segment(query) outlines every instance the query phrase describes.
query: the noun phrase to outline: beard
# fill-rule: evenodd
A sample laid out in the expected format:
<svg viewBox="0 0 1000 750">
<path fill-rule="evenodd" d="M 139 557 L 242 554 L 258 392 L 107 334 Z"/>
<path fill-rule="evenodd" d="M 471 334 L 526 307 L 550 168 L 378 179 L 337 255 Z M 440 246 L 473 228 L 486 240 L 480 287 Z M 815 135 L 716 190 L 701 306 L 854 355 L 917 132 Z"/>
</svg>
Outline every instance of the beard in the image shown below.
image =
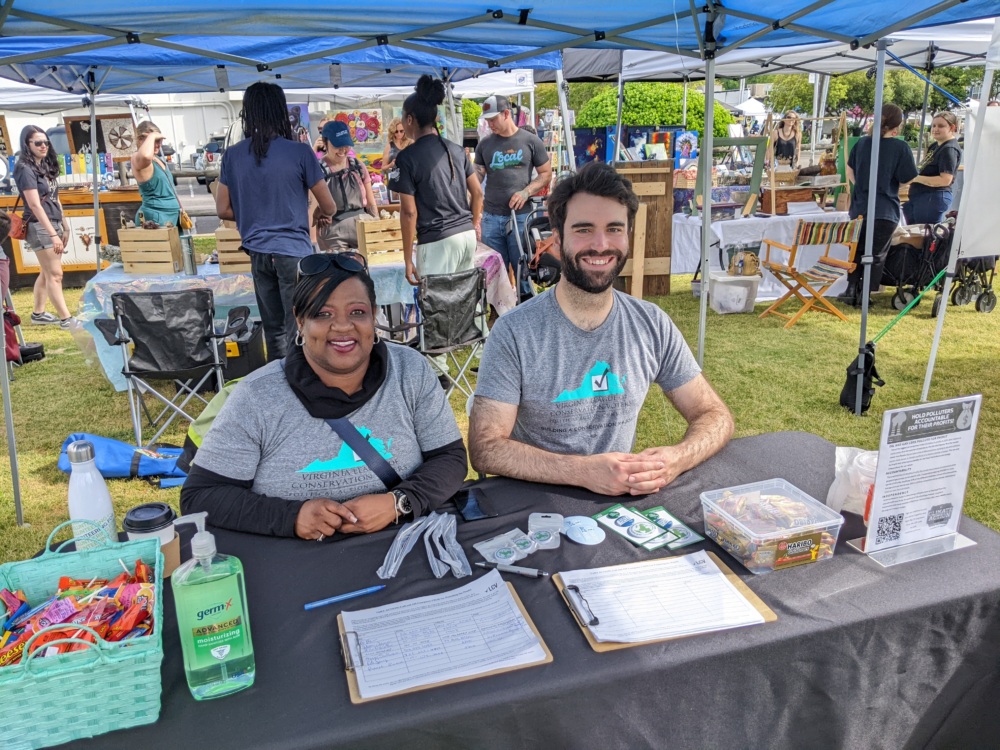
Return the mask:
<svg viewBox="0 0 1000 750">
<path fill-rule="evenodd" d="M 608 290 L 624 268 L 627 259 L 627 255 L 617 250 L 611 250 L 603 253 L 591 252 L 582 252 L 573 257 L 563 256 L 563 263 L 562 274 L 570 284 L 588 293 L 599 294 Z M 609 263 L 603 270 L 585 270 L 579 265 L 578 260 L 585 257 L 609 257 L 615 259 L 613 263 Z"/>
</svg>

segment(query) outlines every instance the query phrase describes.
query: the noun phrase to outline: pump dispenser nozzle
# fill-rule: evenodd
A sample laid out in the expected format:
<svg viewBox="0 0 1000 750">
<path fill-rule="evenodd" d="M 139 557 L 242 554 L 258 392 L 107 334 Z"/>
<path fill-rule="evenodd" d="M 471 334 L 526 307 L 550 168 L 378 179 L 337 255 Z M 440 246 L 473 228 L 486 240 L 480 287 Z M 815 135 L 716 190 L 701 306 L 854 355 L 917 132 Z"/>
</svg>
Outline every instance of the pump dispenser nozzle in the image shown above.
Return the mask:
<svg viewBox="0 0 1000 750">
<path fill-rule="evenodd" d="M 197 531 L 193 537 L 191 543 L 192 556 L 198 559 L 209 558 L 215 555 L 217 550 L 214 535 L 204 529 L 207 517 L 207 512 L 199 512 L 181 516 L 173 521 L 174 527 L 188 523 L 196 525 Z"/>
</svg>

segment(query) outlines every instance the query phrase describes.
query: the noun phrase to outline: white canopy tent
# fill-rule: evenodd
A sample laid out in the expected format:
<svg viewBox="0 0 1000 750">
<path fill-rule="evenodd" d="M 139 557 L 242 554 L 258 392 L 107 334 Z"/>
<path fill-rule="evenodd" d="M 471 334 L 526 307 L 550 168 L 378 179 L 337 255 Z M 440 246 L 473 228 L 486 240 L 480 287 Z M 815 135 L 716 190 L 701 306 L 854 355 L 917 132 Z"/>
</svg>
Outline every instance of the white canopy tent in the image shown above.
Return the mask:
<svg viewBox="0 0 1000 750">
<path fill-rule="evenodd" d="M 751 96 L 750 98 L 739 104 L 733 108 L 744 116 L 753 117 L 764 116 L 767 110 L 763 102 Z"/>
</svg>

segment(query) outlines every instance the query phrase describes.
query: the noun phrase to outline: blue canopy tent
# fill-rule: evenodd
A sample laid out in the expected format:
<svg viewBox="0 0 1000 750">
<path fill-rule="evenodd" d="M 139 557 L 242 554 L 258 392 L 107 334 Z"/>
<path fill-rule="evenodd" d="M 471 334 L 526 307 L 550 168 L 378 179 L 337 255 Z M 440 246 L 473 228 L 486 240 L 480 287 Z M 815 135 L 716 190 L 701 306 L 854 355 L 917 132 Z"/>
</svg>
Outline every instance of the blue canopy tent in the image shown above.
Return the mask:
<svg viewBox="0 0 1000 750">
<path fill-rule="evenodd" d="M 2 0 L 0 7 L 0 77 L 93 96 L 106 91 L 135 94 L 238 88 L 260 78 L 289 83 L 291 88 L 342 85 L 347 64 L 382 65 L 388 77 L 398 66 L 417 65 L 402 58 L 403 52 L 429 55 L 438 71 L 550 66 L 538 57 L 574 47 L 666 52 L 704 60 L 707 97 L 703 154 L 712 154 L 712 120 L 716 54 L 744 47 L 782 48 L 818 41 L 841 42 L 854 48 L 870 45 L 897 30 L 986 18 L 996 14 L 997 0 L 775 0 L 741 0 L 628 4 L 572 0 L 548 0 L 535 8 L 446 0 L 416 5 L 409 0 L 362 1 L 338 6 L 316 0 L 213 0 L 166 0 L 154 6 L 138 6 L 131 0 Z M 706 278 L 711 209 L 710 169 L 704 169 L 702 273 Z M 698 359 L 703 360 L 708 296 L 702 295 Z M 378 84 L 376 67 L 368 67 L 367 85 Z M 885 61 L 884 51 L 878 55 L 878 80 L 881 84 Z M 861 348 L 865 343 L 866 307 L 862 315 Z M 353 53 L 375 56 L 355 61 Z M 870 266 L 865 266 L 866 291 Z"/>
</svg>

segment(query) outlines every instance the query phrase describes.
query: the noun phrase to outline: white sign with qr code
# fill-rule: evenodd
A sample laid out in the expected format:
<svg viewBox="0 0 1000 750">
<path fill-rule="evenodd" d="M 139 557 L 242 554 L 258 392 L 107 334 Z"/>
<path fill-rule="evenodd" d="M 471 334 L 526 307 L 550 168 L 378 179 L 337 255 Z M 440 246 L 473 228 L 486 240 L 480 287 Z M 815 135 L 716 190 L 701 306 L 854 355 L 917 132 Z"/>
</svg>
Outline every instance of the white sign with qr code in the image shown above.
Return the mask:
<svg viewBox="0 0 1000 750">
<path fill-rule="evenodd" d="M 889 410 L 884 413 L 878 463 L 870 504 L 866 511 L 868 527 L 864 550 L 870 553 L 957 532 L 962 510 L 974 440 L 982 401 L 981 394 L 934 403 Z"/>
</svg>

